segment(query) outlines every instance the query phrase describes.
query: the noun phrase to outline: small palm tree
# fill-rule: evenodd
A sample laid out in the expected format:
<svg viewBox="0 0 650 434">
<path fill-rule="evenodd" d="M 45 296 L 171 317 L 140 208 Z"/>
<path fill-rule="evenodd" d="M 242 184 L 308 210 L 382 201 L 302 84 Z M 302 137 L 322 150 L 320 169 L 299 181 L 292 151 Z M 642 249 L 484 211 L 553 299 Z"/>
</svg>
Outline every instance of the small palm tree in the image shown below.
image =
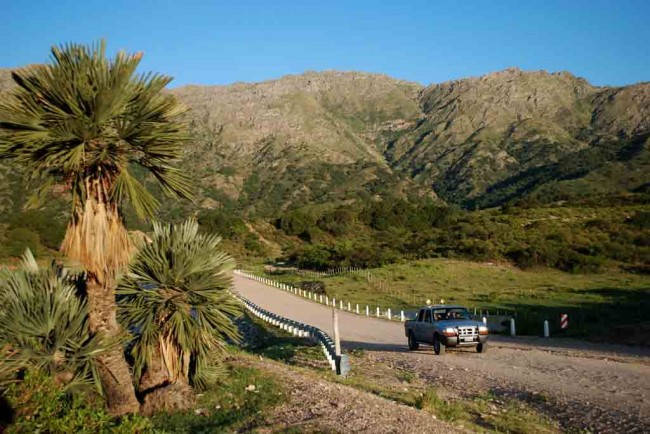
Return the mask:
<svg viewBox="0 0 650 434">
<path fill-rule="evenodd" d="M 96 358 L 109 347 L 89 330 L 87 304 L 79 295 L 75 283 L 80 281 L 59 267 L 39 268 L 29 249 L 23 257 L 21 269 L 13 272 L 5 268 L 0 271 L 0 382 L 14 381 L 17 373 L 23 370 L 36 369 L 49 373 L 58 383 L 67 388 L 83 385 L 93 384 L 101 391 L 96 362 Z"/>
<path fill-rule="evenodd" d="M 148 389 L 165 384 L 191 384 L 201 387 L 215 379 L 217 364 L 224 347 L 224 338 L 237 340 L 238 334 L 232 319 L 240 313 L 239 304 L 229 291 L 231 278 L 228 272 L 234 265 L 233 259 L 227 254 L 219 250 L 220 236 L 200 233 L 198 223 L 192 219 L 178 225 L 166 225 L 155 223 L 151 242 L 141 247 L 118 289 L 119 316 L 124 325 L 135 334 L 132 351 L 136 378 L 140 383 L 141 389 Z"/>
<path fill-rule="evenodd" d="M 52 62 L 12 73 L 17 86 L 14 91 L 0 102 L 0 156 L 12 158 L 40 183 L 39 194 L 54 186 L 71 194 L 72 213 L 61 249 L 70 259 L 79 263 L 87 271 L 87 289 L 90 326 L 91 331 L 113 339 L 121 333 L 116 318 L 115 288 L 118 272 L 128 264 L 131 252 L 130 240 L 122 217 L 121 207 L 127 199 L 141 217 L 151 217 L 159 202 L 133 175 L 134 168 L 139 166 L 149 171 L 166 192 L 189 197 L 189 182 L 174 165 L 180 160 L 186 133 L 176 118 L 185 110 L 172 95 L 162 92 L 172 78 L 156 74 L 135 74 L 142 54 L 131 55 L 120 52 L 112 59 L 106 58 L 105 45 L 103 41 L 97 46 L 70 45 L 52 48 Z M 139 405 L 136 399 L 130 372 L 121 349 L 117 348 L 100 356 L 100 373 L 110 411 L 116 415 L 138 411 Z"/>
</svg>

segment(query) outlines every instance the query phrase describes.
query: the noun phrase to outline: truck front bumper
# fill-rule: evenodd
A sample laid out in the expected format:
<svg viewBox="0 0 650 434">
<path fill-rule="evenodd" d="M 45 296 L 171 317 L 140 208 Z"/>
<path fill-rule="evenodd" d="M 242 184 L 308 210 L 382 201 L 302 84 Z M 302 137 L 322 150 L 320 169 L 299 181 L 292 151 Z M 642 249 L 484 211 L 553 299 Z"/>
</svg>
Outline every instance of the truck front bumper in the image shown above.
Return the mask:
<svg viewBox="0 0 650 434">
<path fill-rule="evenodd" d="M 471 337 L 471 340 L 464 337 L 460 341 L 458 336 L 449 337 L 443 336 L 442 342 L 445 346 L 449 347 L 466 346 L 475 346 L 479 344 L 479 343 L 483 343 L 487 342 L 488 335 L 478 335 Z"/>
</svg>

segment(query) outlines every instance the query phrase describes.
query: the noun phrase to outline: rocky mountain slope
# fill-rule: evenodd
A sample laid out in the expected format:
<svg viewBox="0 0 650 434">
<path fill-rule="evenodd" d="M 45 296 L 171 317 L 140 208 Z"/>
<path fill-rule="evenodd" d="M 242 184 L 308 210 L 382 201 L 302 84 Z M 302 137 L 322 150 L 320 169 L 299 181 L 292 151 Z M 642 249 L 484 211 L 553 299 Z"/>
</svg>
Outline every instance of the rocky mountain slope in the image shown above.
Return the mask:
<svg viewBox="0 0 650 434">
<path fill-rule="evenodd" d="M 425 87 L 383 75 L 348 72 L 310 72 L 259 83 L 238 83 L 227 86 L 184 86 L 170 91 L 191 108 L 186 118 L 194 139 L 188 146 L 185 164 L 195 178 L 201 206 L 209 208 L 225 206 L 268 215 L 284 209 L 310 204 L 371 199 L 387 195 L 420 199 L 424 197 L 470 207 L 497 205 L 529 195 L 546 201 L 645 191 L 650 182 L 650 157 L 648 152 L 650 129 L 650 82 L 618 88 L 595 87 L 569 73 L 525 72 L 514 68 L 480 77 L 446 82 Z M 9 83 L 7 70 L 0 70 L 0 90 Z"/>
<path fill-rule="evenodd" d="M 182 87 L 173 92 L 193 109 L 189 116 L 200 144 L 196 149 L 196 164 L 205 171 L 204 184 L 254 207 L 261 199 L 281 207 L 355 197 L 361 192 L 435 197 L 466 206 L 492 206 L 531 194 L 543 200 L 569 199 L 644 189 L 648 181 L 648 137 L 650 130 L 650 83 L 617 88 L 598 88 L 569 73 L 524 72 L 515 68 L 480 77 L 446 82 L 425 88 L 379 75 L 341 72 L 309 73 L 268 82 L 217 87 Z M 205 161 L 206 152 L 217 157 Z"/>
</svg>

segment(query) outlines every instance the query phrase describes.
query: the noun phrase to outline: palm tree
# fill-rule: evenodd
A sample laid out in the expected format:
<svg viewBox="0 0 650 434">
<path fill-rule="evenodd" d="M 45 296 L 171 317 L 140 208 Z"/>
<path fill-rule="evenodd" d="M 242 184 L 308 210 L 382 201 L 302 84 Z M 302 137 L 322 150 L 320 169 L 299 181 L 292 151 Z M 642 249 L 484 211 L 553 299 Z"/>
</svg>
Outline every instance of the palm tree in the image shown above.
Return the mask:
<svg viewBox="0 0 650 434">
<path fill-rule="evenodd" d="M 101 341 L 97 335 L 92 335 L 89 329 L 87 305 L 85 300 L 78 295 L 79 278 L 62 268 L 53 265 L 47 268 L 39 267 L 29 249 L 24 255 L 20 269 L 12 271 L 6 268 L 0 269 L 0 384 L 14 380 L 20 371 L 34 369 L 46 372 L 61 386 L 69 388 L 94 384 L 101 393 L 96 361 L 97 356 L 106 351 L 110 343 Z"/>
<path fill-rule="evenodd" d="M 116 320 L 115 287 L 118 273 L 130 261 L 131 245 L 121 211 L 123 204 L 128 200 L 140 217 L 151 217 L 159 203 L 133 175 L 133 169 L 139 166 L 149 171 L 166 192 L 189 198 L 189 182 L 174 165 L 181 157 L 185 131 L 176 119 L 185 109 L 172 96 L 162 92 L 172 78 L 157 74 L 135 74 L 142 55 L 121 53 L 108 60 L 104 41 L 94 47 L 73 44 L 52 48 L 51 63 L 32 67 L 13 73 L 17 88 L 0 103 L 0 155 L 13 159 L 39 182 L 38 197 L 53 185 L 70 192 L 72 212 L 61 249 L 68 257 L 86 269 L 90 331 L 111 338 L 118 337 L 121 331 Z M 109 410 L 116 415 L 138 411 L 139 405 L 135 395 L 131 375 L 122 350 L 116 348 L 99 357 L 100 374 Z"/>
<path fill-rule="evenodd" d="M 218 361 L 224 349 L 224 337 L 237 341 L 237 330 L 232 320 L 240 311 L 239 304 L 229 291 L 231 278 L 228 272 L 234 265 L 233 259 L 218 249 L 221 238 L 212 234 L 199 233 L 199 224 L 192 219 L 178 225 L 164 225 L 154 222 L 154 231 L 150 243 L 143 245 L 134 258 L 118 289 L 119 318 L 135 335 L 132 351 L 136 378 L 143 393 L 149 390 L 162 391 L 167 384 L 171 396 L 166 399 L 155 397 L 159 402 L 150 405 L 145 396 L 145 408 L 148 412 L 157 409 L 182 407 L 188 399 L 172 396 L 188 390 L 190 384 L 201 387 L 215 380 L 219 368 Z"/>
</svg>

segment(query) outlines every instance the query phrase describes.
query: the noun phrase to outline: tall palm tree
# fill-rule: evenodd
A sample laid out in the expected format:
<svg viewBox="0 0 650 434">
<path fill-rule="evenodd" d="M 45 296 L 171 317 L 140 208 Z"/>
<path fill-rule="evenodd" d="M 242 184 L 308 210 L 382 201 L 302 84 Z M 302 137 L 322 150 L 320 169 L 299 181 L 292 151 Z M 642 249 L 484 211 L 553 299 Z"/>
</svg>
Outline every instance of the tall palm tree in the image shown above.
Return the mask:
<svg viewBox="0 0 650 434">
<path fill-rule="evenodd" d="M 148 390 L 162 391 L 168 385 L 168 391 L 179 392 L 187 390 L 190 384 L 201 387 L 214 380 L 219 368 L 218 360 L 224 348 L 224 337 L 237 341 L 238 334 L 232 319 L 240 313 L 239 305 L 230 292 L 231 278 L 228 272 L 234 265 L 233 259 L 219 249 L 220 237 L 212 234 L 200 233 L 198 223 L 192 219 L 175 225 L 154 224 L 154 231 L 150 243 L 143 245 L 134 258 L 128 272 L 121 281 L 118 291 L 119 317 L 135 335 L 131 353 L 134 359 L 135 375 L 143 394 Z M 183 402 L 171 393 L 167 400 L 160 396 L 154 398 L 161 403 L 155 405 L 158 409 L 183 406 Z M 152 411 L 150 404 L 145 396 L 145 409 Z"/>
<path fill-rule="evenodd" d="M 116 320 L 115 286 L 118 274 L 128 262 L 132 249 L 121 211 L 122 205 L 128 200 L 140 217 L 152 216 L 159 202 L 133 175 L 133 168 L 139 166 L 149 171 L 166 192 L 189 198 L 190 184 L 174 164 L 180 160 L 186 133 L 176 118 L 185 110 L 172 96 L 162 92 L 172 78 L 157 74 L 135 74 L 142 55 L 120 52 L 113 58 L 107 58 L 104 41 L 92 46 L 71 44 L 52 48 L 50 64 L 35 66 L 13 73 L 17 88 L 0 103 L 0 154 L 24 166 L 40 185 L 38 196 L 51 187 L 56 186 L 70 192 L 72 212 L 61 249 L 70 259 L 79 263 L 87 271 L 87 288 L 90 330 L 94 333 L 115 337 L 122 333 Z M 139 405 L 135 395 L 132 379 L 122 350 L 118 348 L 99 356 L 100 375 L 109 409 L 115 415 L 138 411 Z"/>
</svg>

